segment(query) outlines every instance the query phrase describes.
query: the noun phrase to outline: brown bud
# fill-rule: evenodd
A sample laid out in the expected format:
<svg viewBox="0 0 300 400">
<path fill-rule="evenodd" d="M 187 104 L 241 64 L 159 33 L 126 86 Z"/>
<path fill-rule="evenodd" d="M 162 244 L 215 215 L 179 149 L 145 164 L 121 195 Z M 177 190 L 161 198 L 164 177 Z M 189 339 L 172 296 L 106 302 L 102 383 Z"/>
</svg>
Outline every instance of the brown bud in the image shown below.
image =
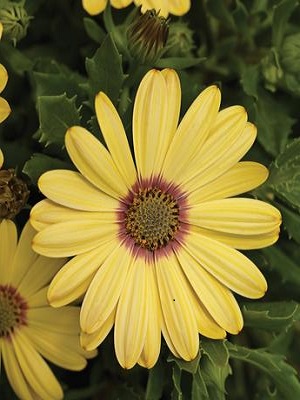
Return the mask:
<svg viewBox="0 0 300 400">
<path fill-rule="evenodd" d="M 7 170 L 0 170 L 0 219 L 4 218 L 11 219 L 15 217 L 25 205 L 29 195 L 29 192 L 26 184 L 21 179 L 16 176 L 14 169 L 9 169 Z"/>
</svg>

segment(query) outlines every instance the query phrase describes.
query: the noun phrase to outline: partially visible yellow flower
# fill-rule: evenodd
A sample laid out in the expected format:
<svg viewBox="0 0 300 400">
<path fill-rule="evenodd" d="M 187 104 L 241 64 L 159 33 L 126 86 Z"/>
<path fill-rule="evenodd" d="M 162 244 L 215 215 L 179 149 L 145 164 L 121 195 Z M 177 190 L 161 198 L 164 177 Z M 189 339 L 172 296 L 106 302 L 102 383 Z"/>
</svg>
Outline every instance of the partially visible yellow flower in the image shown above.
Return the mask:
<svg viewBox="0 0 300 400">
<path fill-rule="evenodd" d="M 0 123 L 2 122 L 7 118 L 11 111 L 10 107 L 8 103 L 4 98 L 0 97 Z M 5 68 L 1 63 L 0 66 L 0 93 L 3 91 L 7 83 L 8 77 L 8 76 L 7 72 Z M 1 40 L 3 30 L 3 26 L 0 22 L 0 38 Z"/>
<path fill-rule="evenodd" d="M 58 307 L 64 305 L 85 294 L 81 310 L 82 345 L 87 349 L 92 349 L 102 342 L 113 326 L 117 359 L 124 368 L 132 368 L 136 363 L 151 368 L 159 356 L 162 332 L 168 346 L 175 356 L 188 360 L 195 358 L 199 349 L 199 333 L 210 338 L 223 339 L 227 333 L 236 334 L 243 328 L 243 318 L 238 304 L 232 292 L 253 299 L 262 297 L 267 289 L 266 280 L 255 264 L 239 251 L 264 247 L 273 244 L 278 238 L 281 216 L 276 208 L 264 202 L 246 197 L 230 198 L 257 187 L 266 180 L 269 171 L 261 164 L 240 160 L 251 147 L 256 137 L 256 127 L 247 121 L 247 113 L 242 106 L 232 106 L 219 111 L 221 96 L 217 86 L 209 86 L 194 101 L 179 124 L 181 93 L 179 78 L 174 70 L 166 69 L 162 71 L 150 70 L 143 79 L 136 94 L 133 112 L 133 132 L 134 158 L 131 152 L 122 122 L 113 104 L 102 91 L 95 98 L 96 115 L 107 146 L 103 145 L 83 127 L 75 126 L 67 131 L 65 141 L 68 154 L 79 171 L 57 170 L 47 172 L 38 180 L 39 188 L 47 198 L 32 208 L 31 219 L 34 227 L 40 231 L 33 240 L 33 247 L 37 252 L 51 257 L 74 256 L 58 273 L 50 284 L 48 295 L 51 305 Z"/>
<path fill-rule="evenodd" d="M 134 1 L 136 6 L 142 6 L 142 12 L 153 9 L 160 12 L 160 15 L 166 17 L 170 13 L 179 16 L 184 14 L 188 12 L 190 8 L 190 0 L 110 0 L 111 5 L 116 8 L 120 9 L 126 7 Z M 95 15 L 101 13 L 106 7 L 108 0 L 82 0 L 82 4 L 84 9 L 91 15 Z"/>
<path fill-rule="evenodd" d="M 28 221 L 17 243 L 17 232 L 15 224 L 9 220 L 1 220 L 0 225 L 0 366 L 2 361 L 9 381 L 14 391 L 20 399 L 32 400 L 41 399 L 54 400 L 63 398 L 62 388 L 44 359 L 45 358 L 57 365 L 70 370 L 82 370 L 86 365 L 86 359 L 96 354 L 86 352 L 80 347 L 79 338 L 79 308 L 70 306 L 59 309 L 54 309 L 49 306 L 46 295 L 48 288 L 48 283 L 65 262 L 65 258 L 51 259 L 35 254 L 31 248 L 31 242 L 35 232 Z"/>
</svg>

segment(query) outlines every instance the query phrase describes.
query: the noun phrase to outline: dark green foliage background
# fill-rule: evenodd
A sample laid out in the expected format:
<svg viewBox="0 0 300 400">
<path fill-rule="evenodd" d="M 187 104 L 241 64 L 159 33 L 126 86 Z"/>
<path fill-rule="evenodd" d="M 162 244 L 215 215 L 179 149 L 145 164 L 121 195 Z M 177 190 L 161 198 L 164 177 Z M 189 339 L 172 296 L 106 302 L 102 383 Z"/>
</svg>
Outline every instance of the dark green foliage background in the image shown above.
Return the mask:
<svg viewBox="0 0 300 400">
<path fill-rule="evenodd" d="M 28 14 L 33 16 L 26 37 L 14 46 L 4 37 L 0 43 L 0 61 L 9 71 L 9 82 L 3 94 L 12 107 L 12 114 L 0 127 L 0 147 L 5 155 L 5 167 L 14 167 L 27 181 L 31 191 L 28 206 L 17 219 L 20 227 L 27 218 L 29 208 L 41 198 L 36 185 L 37 180 L 44 171 L 57 168 L 73 168 L 64 148 L 64 135 L 67 128 L 76 124 L 84 126 L 101 139 L 101 133 L 95 119 L 93 105 L 94 95 L 100 90 L 106 91 L 118 109 L 131 141 L 131 115 L 136 89 L 144 73 L 151 68 L 173 67 L 179 72 L 182 86 L 182 115 L 202 88 L 215 82 L 222 88 L 222 107 L 240 103 L 247 108 L 250 120 L 258 126 L 258 141 L 247 155 L 247 159 L 259 161 L 270 168 L 269 180 L 250 195 L 276 205 L 282 211 L 283 221 L 280 239 L 276 246 L 246 253 L 261 269 L 269 282 L 269 290 L 263 299 L 256 301 L 239 300 L 245 320 L 245 328 L 239 336 L 229 336 L 227 341 L 214 341 L 203 338 L 201 350 L 197 359 L 190 363 L 175 359 L 163 344 L 159 362 L 150 372 L 137 366 L 131 371 L 123 371 L 115 359 L 112 334 L 100 347 L 98 356 L 82 373 L 72 373 L 53 367 L 65 390 L 65 400 L 88 399 L 130 399 L 256 400 L 297 400 L 300 396 L 300 386 L 297 376 L 300 366 L 300 313 L 299 309 L 300 293 L 300 113 L 300 6 L 297 0 L 193 0 L 191 11 L 180 19 L 172 16 L 170 26 L 180 20 L 186 22 L 193 32 L 193 46 L 188 47 L 180 36 L 178 45 L 169 47 L 155 65 L 141 66 L 129 56 L 125 34 L 134 6 L 121 10 L 107 9 L 104 14 L 91 18 L 82 9 L 80 0 L 26 0 L 25 5 Z M 0 387 L 1 399 L 14 399 L 2 370 Z"/>
</svg>

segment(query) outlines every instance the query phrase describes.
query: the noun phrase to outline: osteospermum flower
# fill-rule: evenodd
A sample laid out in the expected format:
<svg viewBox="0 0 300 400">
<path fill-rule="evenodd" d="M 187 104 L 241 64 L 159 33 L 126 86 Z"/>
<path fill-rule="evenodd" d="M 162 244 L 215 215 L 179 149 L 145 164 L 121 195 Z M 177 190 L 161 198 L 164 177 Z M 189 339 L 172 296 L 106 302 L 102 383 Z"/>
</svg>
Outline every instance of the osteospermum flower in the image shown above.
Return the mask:
<svg viewBox="0 0 300 400">
<path fill-rule="evenodd" d="M 142 6 L 142 12 L 152 9 L 159 11 L 161 16 L 166 16 L 170 13 L 175 15 L 180 16 L 188 12 L 190 8 L 190 0 L 110 0 L 111 5 L 116 8 L 120 9 L 126 7 L 133 2 L 137 6 Z M 84 9 L 91 15 L 96 15 L 102 12 L 106 7 L 108 0 L 82 0 L 82 4 Z"/>
<path fill-rule="evenodd" d="M 63 395 L 62 389 L 43 357 L 55 364 L 64 368 L 74 370 L 82 370 L 86 364 L 86 358 L 95 354 L 86 352 L 81 348 L 79 340 L 79 308 L 70 306 L 59 309 L 54 309 L 49 306 L 46 295 L 49 281 L 65 262 L 65 259 L 50 259 L 34 253 L 31 248 L 31 242 L 35 232 L 29 223 L 26 224 L 18 243 L 16 226 L 12 221 L 3 219 L 0 223 L 0 358 L 3 362 L 7 377 L 13 389 L 19 398 L 28 400 L 33 399 L 61 399 Z"/>
<path fill-rule="evenodd" d="M 115 351 L 121 365 L 129 369 L 136 363 L 149 367 L 154 366 L 160 351 L 161 331 L 173 355 L 191 361 L 197 354 L 199 347 L 199 333 L 210 338 L 224 338 L 227 332 L 237 334 L 242 328 L 244 319 L 232 291 L 248 298 L 258 298 L 264 295 L 268 285 L 256 266 L 237 249 L 253 249 L 270 245 L 277 240 L 281 216 L 277 209 L 267 203 L 249 198 L 229 198 L 257 187 L 268 177 L 268 170 L 256 162 L 238 162 L 255 142 L 256 127 L 247 121 L 247 114 L 243 107 L 235 106 L 219 111 L 221 91 L 215 86 L 210 86 L 197 97 L 178 126 L 181 97 L 180 82 L 175 71 L 167 69 L 162 71 L 150 70 L 143 79 L 136 95 L 133 113 L 133 127 L 134 161 L 129 147 L 121 120 L 109 98 L 102 92 L 96 96 L 95 105 L 97 118 L 107 145 L 107 149 L 86 129 L 75 125 L 67 131 L 65 141 L 68 154 L 79 171 L 55 170 L 43 174 L 39 180 L 39 189 L 48 197 L 33 208 L 31 218 L 33 225 L 40 231 L 33 240 L 33 247 L 37 252 L 51 257 L 74 256 L 57 274 L 50 286 L 48 297 L 52 305 L 56 307 L 69 303 L 85 293 L 81 311 L 82 345 L 87 349 L 95 348 L 105 337 L 114 325 Z"/>
<path fill-rule="evenodd" d="M 10 107 L 8 103 L 4 98 L 0 97 L 0 123 L 2 122 L 7 118 L 11 111 Z M 8 80 L 8 76 L 7 72 L 5 68 L 1 63 L 0 66 L 0 93 L 3 91 L 6 85 Z M 2 35 L 3 29 L 2 25 L 0 22 L 0 40 Z"/>
</svg>

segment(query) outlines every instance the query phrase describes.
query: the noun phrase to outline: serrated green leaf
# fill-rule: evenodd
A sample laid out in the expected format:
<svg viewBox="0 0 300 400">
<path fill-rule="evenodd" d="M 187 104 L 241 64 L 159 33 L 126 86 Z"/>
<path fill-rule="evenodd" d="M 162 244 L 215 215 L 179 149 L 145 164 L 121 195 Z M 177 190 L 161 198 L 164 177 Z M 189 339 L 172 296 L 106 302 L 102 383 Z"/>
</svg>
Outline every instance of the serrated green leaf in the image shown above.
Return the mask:
<svg viewBox="0 0 300 400">
<path fill-rule="evenodd" d="M 172 370 L 173 392 L 172 390 L 172 400 L 182 400 L 183 398 L 183 396 L 181 388 L 181 370 L 176 363 L 175 365 L 174 363 Z"/>
<path fill-rule="evenodd" d="M 202 375 L 201 370 L 199 367 L 195 375 L 194 373 L 193 379 L 192 386 L 191 400 L 209 400 L 209 394 L 207 390 L 205 382 Z"/>
<path fill-rule="evenodd" d="M 46 71 L 40 70 L 33 72 L 32 76 L 36 87 L 36 96 L 49 96 L 60 95 L 64 93 L 69 97 L 78 96 L 82 100 L 86 94 L 84 87 L 86 79 L 77 73 L 71 70 L 65 66 L 53 61 L 50 62 L 51 68 L 51 72 L 49 66 L 48 66 Z"/>
<path fill-rule="evenodd" d="M 270 269 L 274 270 L 280 275 L 283 282 L 289 282 L 296 285 L 300 285 L 300 269 L 299 265 L 295 264 L 293 260 L 289 257 L 280 249 L 277 247 L 273 246 L 268 248 L 262 249 L 260 250 L 266 259 Z"/>
<path fill-rule="evenodd" d="M 45 147 L 52 144 L 56 145 L 60 148 L 64 148 L 64 139 L 67 129 L 72 126 L 80 124 L 80 114 L 75 102 L 75 97 L 69 99 L 64 93 L 63 95 L 53 96 L 42 96 L 38 98 L 37 106 L 40 124 L 39 129 L 40 134 L 39 141 L 44 144 Z"/>
<path fill-rule="evenodd" d="M 40 176 L 45 172 L 56 169 L 72 169 L 72 167 L 67 163 L 56 158 L 51 157 L 44 154 L 38 153 L 34 153 L 30 159 L 25 164 L 22 172 L 28 176 L 34 184 L 36 184 Z"/>
<path fill-rule="evenodd" d="M 225 340 L 216 340 L 204 339 L 203 337 L 201 344 L 201 348 L 203 353 L 208 356 L 212 363 L 216 365 L 216 366 L 223 367 L 228 363 L 229 356 L 227 348 L 225 344 Z"/>
<path fill-rule="evenodd" d="M 86 67 L 91 97 L 93 101 L 95 96 L 100 90 L 107 94 L 111 101 L 116 105 L 123 82 L 126 76 L 123 74 L 122 63 L 122 57 L 119 53 L 110 35 L 107 35 L 99 49 L 96 52 L 92 58 L 86 60 Z"/>
<path fill-rule="evenodd" d="M 225 387 L 225 383 L 227 378 L 231 372 L 231 369 L 228 362 L 223 366 L 218 366 L 207 357 L 205 357 L 200 364 L 199 368 L 202 372 L 203 379 L 206 385 L 207 390 L 209 394 L 209 399 L 220 400 L 225 400 L 226 391 Z"/>
<path fill-rule="evenodd" d="M 83 19 L 85 29 L 89 37 L 99 44 L 101 44 L 106 36 L 106 34 L 104 30 L 96 23 L 96 21 L 91 18 L 87 18 L 87 17 Z"/>
<path fill-rule="evenodd" d="M 267 302 L 265 303 L 254 303 L 244 304 L 242 308 L 245 324 L 246 327 L 249 327 L 274 331 L 274 332 L 285 331 L 296 321 L 300 319 L 300 309 L 299 305 L 295 302 Z"/>
<path fill-rule="evenodd" d="M 190 361 L 185 361 L 181 359 L 177 358 L 172 355 L 169 356 L 167 360 L 169 362 L 173 362 L 177 365 L 179 369 L 190 373 L 193 374 L 196 372 L 198 367 L 200 358 L 201 356 L 200 351 L 197 356 L 194 360 Z"/>
<path fill-rule="evenodd" d="M 146 391 L 145 398 L 145 400 L 160 400 L 162 396 L 163 390 L 165 383 L 165 368 L 162 362 L 158 361 L 156 364 L 149 372 Z"/>
<path fill-rule="evenodd" d="M 287 29 L 287 23 L 292 13 L 299 4 L 299 0 L 282 0 L 280 3 L 274 6 L 273 22 L 272 27 L 272 41 L 275 47 L 279 48 L 282 42 L 284 36 Z"/>
<path fill-rule="evenodd" d="M 186 58 L 176 57 L 170 57 L 168 58 L 162 58 L 158 60 L 155 64 L 156 69 L 157 68 L 171 68 L 180 70 L 192 67 L 198 65 L 206 60 L 206 58 L 205 57 L 197 58 L 190 57 Z"/>
<path fill-rule="evenodd" d="M 261 370 L 270 377 L 270 378 L 276 386 L 282 397 L 280 398 L 288 400 L 300 398 L 300 383 L 296 376 L 296 372 L 293 367 L 286 363 L 285 359 L 282 355 L 272 354 L 262 349 L 255 349 L 257 350 L 250 349 L 227 342 L 226 344 L 229 351 L 230 357 L 252 364 Z"/>
<path fill-rule="evenodd" d="M 270 176 L 268 182 L 268 186 L 281 198 L 287 202 L 292 206 L 300 209 L 300 139 L 296 139 L 291 142 L 277 158 L 271 166 L 270 171 Z"/>
<path fill-rule="evenodd" d="M 300 214 L 295 211 L 277 202 L 273 202 L 280 211 L 282 215 L 284 228 L 285 228 L 288 233 L 289 238 L 293 238 L 296 242 L 300 244 Z"/>
</svg>

